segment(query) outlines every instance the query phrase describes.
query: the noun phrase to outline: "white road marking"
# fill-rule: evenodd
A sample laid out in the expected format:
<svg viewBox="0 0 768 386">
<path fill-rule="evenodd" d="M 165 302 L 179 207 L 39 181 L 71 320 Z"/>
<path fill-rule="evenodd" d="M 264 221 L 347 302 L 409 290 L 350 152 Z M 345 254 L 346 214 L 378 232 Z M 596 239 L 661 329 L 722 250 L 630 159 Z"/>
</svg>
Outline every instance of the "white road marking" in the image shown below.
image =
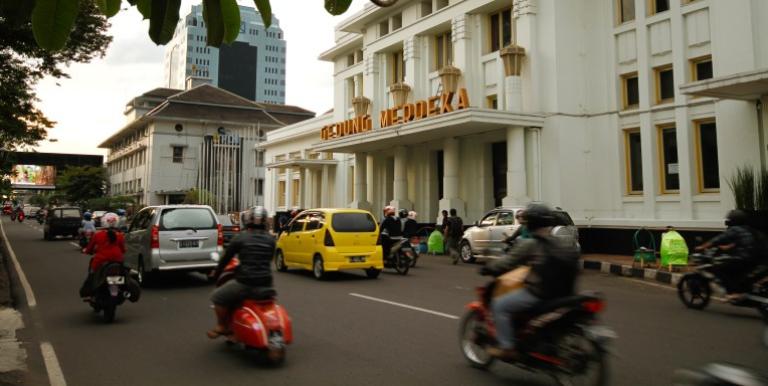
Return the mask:
<svg viewBox="0 0 768 386">
<path fill-rule="evenodd" d="M 79 249 L 81 249 L 80 245 L 74 242 L 70 242 L 70 246 L 71 245 Z"/>
<path fill-rule="evenodd" d="M 58 360 L 52 345 L 48 342 L 41 342 L 41 351 L 48 374 L 49 380 L 51 386 L 66 386 L 66 382 Z"/>
<path fill-rule="evenodd" d="M 350 296 L 352 296 L 369 300 L 387 304 L 422 312 L 456 320 L 460 318 L 457 316 L 426 309 L 405 304 L 395 302 L 383 299 L 377 298 L 355 293 L 349 293 Z"/>
<path fill-rule="evenodd" d="M 5 244 L 18 275 L 26 296 L 27 301 L 30 308 L 36 307 L 36 299 L 33 292 L 31 287 L 27 279 L 9 242 L 3 226 L 0 219 L 0 231 Z"/>
<path fill-rule="evenodd" d="M 670 291 L 674 291 L 677 292 L 676 288 L 660 284 L 652 283 L 637 279 L 627 279 L 629 280 L 638 283 L 663 289 Z M 710 298 L 721 302 L 726 302 L 726 299 L 721 297 L 713 296 Z"/>
</svg>

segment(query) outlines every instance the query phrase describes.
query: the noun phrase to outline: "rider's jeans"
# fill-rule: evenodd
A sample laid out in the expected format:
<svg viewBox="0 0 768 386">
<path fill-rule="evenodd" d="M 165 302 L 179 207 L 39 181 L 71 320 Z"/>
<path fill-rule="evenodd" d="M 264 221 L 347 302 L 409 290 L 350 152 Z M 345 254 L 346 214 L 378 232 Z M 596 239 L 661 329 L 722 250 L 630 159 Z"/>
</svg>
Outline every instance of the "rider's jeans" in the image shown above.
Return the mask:
<svg viewBox="0 0 768 386">
<path fill-rule="evenodd" d="M 513 339 L 514 339 L 513 320 L 513 314 L 523 311 L 532 307 L 542 300 L 532 294 L 526 289 L 521 289 L 492 300 L 492 307 L 498 342 L 501 349 L 510 349 L 514 348 Z"/>
</svg>

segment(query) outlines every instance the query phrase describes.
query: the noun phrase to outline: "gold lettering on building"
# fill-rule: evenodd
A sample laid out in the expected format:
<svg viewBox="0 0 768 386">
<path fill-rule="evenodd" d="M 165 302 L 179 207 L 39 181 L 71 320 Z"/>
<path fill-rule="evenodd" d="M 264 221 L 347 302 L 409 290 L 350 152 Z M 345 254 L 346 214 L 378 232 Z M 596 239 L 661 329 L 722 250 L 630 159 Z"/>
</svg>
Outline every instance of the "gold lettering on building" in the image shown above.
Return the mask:
<svg viewBox="0 0 768 386">
<path fill-rule="evenodd" d="M 395 125 L 412 122 L 426 118 L 469 108 L 469 100 L 466 88 L 460 88 L 457 93 L 445 92 L 438 96 L 432 96 L 424 100 L 420 100 L 380 111 L 379 116 L 380 127 L 384 128 Z M 366 132 L 372 130 L 372 118 L 370 114 L 321 127 L 321 140 L 327 140 Z M 456 106 L 452 105 L 454 96 L 457 96 Z"/>
</svg>

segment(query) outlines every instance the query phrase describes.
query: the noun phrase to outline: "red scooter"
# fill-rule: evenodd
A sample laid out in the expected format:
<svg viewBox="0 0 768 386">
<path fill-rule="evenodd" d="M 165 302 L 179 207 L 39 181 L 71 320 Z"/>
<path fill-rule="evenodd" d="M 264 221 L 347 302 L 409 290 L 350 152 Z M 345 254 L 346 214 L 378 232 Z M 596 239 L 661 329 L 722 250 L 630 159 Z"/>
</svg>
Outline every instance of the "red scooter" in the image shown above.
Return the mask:
<svg viewBox="0 0 768 386">
<path fill-rule="evenodd" d="M 286 346 L 293 341 L 292 328 L 292 321 L 284 308 L 275 302 L 276 292 L 273 288 L 254 288 L 254 292 L 247 294 L 244 301 L 230 313 L 228 328 L 233 334 L 227 336 L 227 344 L 242 344 L 246 350 L 258 350 L 264 354 L 268 362 L 274 365 L 279 365 L 285 360 L 286 352 Z M 234 272 L 239 263 L 238 258 L 233 258 L 216 280 L 216 286 L 219 287 L 228 281 L 234 279 Z M 213 260 L 219 261 L 218 253 L 213 252 Z"/>
</svg>

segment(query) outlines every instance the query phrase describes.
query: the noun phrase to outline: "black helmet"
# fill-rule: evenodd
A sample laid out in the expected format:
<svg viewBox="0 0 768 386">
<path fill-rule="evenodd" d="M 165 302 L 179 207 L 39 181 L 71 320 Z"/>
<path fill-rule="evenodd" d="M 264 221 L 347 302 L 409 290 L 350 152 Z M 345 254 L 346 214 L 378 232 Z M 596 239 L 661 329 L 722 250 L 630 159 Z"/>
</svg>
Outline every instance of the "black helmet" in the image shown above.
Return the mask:
<svg viewBox="0 0 768 386">
<path fill-rule="evenodd" d="M 553 226 L 555 218 L 550 208 L 543 204 L 531 204 L 527 206 L 522 215 L 524 220 L 526 220 L 528 229 L 532 231 L 540 228 Z"/>
<path fill-rule="evenodd" d="M 726 217 L 725 226 L 729 226 L 748 225 L 748 215 L 743 211 L 739 209 L 734 209 L 727 213 Z"/>
<path fill-rule="evenodd" d="M 268 220 L 268 212 L 264 207 L 260 206 L 255 206 L 248 209 L 245 214 L 245 222 L 247 227 L 260 228 L 265 228 Z"/>
<path fill-rule="evenodd" d="M 408 215 L 408 210 L 406 209 L 400 209 L 398 212 L 399 217 L 402 218 L 406 218 Z"/>
</svg>

